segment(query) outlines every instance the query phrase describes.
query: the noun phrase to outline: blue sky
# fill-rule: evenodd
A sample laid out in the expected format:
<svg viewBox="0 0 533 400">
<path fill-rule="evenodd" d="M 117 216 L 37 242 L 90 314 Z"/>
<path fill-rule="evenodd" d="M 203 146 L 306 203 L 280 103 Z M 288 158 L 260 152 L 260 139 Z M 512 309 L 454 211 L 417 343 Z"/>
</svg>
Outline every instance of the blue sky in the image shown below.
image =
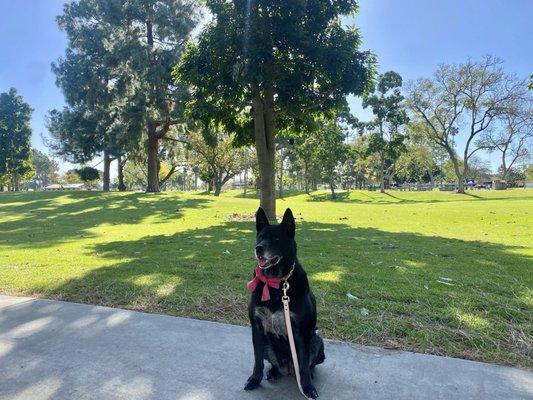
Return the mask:
<svg viewBox="0 0 533 400">
<path fill-rule="evenodd" d="M 363 37 L 362 48 L 374 51 L 378 56 L 380 71 L 395 70 L 407 80 L 430 75 L 442 62 L 462 62 L 469 57 L 477 58 L 490 53 L 503 59 L 507 70 L 523 77 L 533 73 L 533 0 L 377 0 L 361 0 L 360 11 L 353 22 L 359 27 Z M 49 65 L 64 53 L 66 42 L 65 35 L 58 29 L 55 18 L 62 10 L 63 0 L 0 0 L 0 69 L 0 91 L 6 91 L 11 87 L 16 87 L 25 99 L 35 109 L 32 120 L 34 146 L 46 151 L 40 135 L 46 133 L 44 118 L 48 110 L 63 106 L 62 92 L 55 85 L 55 80 Z M 352 110 L 363 119 L 369 117 L 366 111 L 361 110 L 357 100 L 351 99 Z M 495 165 L 496 157 L 492 156 L 490 161 Z M 69 166 L 62 162 L 62 170 Z"/>
</svg>

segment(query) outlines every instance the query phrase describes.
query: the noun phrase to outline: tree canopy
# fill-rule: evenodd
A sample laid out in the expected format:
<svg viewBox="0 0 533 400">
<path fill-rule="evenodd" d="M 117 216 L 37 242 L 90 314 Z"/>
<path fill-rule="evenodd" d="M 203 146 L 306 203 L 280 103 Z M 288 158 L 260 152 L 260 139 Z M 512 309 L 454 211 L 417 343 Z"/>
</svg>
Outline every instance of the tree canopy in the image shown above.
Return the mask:
<svg viewBox="0 0 533 400">
<path fill-rule="evenodd" d="M 199 16 L 196 1 L 159 0 L 110 2 L 106 0 L 80 0 L 65 4 L 63 14 L 58 17 L 58 22 L 69 38 L 69 44 L 65 56 L 53 65 L 58 84 L 63 90 L 69 107 L 62 111 L 51 112 L 51 135 L 56 138 L 57 154 L 72 154 L 74 158 L 94 156 L 98 152 L 104 152 L 104 178 L 111 158 L 118 158 L 130 151 L 137 151 L 143 142 L 147 161 L 148 191 L 159 191 L 159 147 L 172 126 L 183 121 L 182 117 L 186 92 L 180 85 L 176 85 L 171 75 L 171 68 L 178 60 L 187 37 L 195 25 Z M 75 122 L 77 128 L 73 131 L 70 122 Z"/>
<path fill-rule="evenodd" d="M 189 109 L 192 116 L 210 124 L 220 125 L 225 130 L 235 134 L 241 143 L 255 143 L 259 166 L 261 191 L 261 204 L 269 218 L 275 219 L 275 140 L 277 131 L 289 127 L 294 128 L 305 124 L 314 113 L 328 112 L 346 105 L 346 94 L 360 95 L 369 89 L 374 71 L 375 58 L 371 53 L 359 51 L 361 39 L 356 28 L 343 26 L 340 16 L 357 12 L 357 3 L 353 0 L 291 2 L 282 0 L 236 0 L 232 1 L 208 0 L 206 4 L 214 18 L 188 47 L 175 72 L 176 80 L 192 87 Z"/>
<path fill-rule="evenodd" d="M 364 129 L 370 131 L 367 150 L 368 155 L 375 153 L 379 156 L 380 164 L 379 170 L 380 180 L 380 188 L 383 193 L 390 180 L 397 158 L 405 151 L 404 140 L 404 136 L 401 129 L 409 120 L 404 102 L 404 98 L 400 91 L 402 86 L 402 77 L 397 73 L 393 71 L 388 71 L 378 77 L 377 85 L 373 93 L 366 94 L 363 98 L 363 108 L 370 108 L 375 117 L 373 120 L 364 124 Z"/>
</svg>

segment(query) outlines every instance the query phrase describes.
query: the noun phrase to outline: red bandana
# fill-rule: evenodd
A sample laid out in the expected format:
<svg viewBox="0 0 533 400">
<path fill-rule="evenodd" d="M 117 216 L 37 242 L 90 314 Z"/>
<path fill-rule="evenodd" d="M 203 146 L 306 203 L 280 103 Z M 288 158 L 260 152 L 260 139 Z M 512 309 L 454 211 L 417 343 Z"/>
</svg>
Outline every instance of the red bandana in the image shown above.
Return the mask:
<svg viewBox="0 0 533 400">
<path fill-rule="evenodd" d="M 262 292 L 261 301 L 265 301 L 270 300 L 269 286 L 278 289 L 280 288 L 281 278 L 267 278 L 264 274 L 262 269 L 258 265 L 255 270 L 255 276 L 252 280 L 247 283 L 247 290 L 252 293 L 256 288 L 259 282 L 263 282 L 264 286 Z"/>
</svg>

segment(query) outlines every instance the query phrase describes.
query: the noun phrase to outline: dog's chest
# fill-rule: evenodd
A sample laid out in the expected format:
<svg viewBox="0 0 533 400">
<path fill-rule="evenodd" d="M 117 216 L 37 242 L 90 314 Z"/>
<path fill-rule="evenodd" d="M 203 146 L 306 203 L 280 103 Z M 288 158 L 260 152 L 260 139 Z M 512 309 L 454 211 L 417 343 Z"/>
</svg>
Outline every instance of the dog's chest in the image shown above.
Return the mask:
<svg viewBox="0 0 533 400">
<path fill-rule="evenodd" d="M 284 314 L 282 310 L 280 310 L 273 312 L 266 307 L 259 306 L 255 308 L 255 316 L 261 320 L 262 324 L 265 334 L 270 333 L 279 336 L 287 336 L 287 332 L 285 322 Z M 294 319 L 295 315 L 291 312 L 291 319 Z"/>
</svg>

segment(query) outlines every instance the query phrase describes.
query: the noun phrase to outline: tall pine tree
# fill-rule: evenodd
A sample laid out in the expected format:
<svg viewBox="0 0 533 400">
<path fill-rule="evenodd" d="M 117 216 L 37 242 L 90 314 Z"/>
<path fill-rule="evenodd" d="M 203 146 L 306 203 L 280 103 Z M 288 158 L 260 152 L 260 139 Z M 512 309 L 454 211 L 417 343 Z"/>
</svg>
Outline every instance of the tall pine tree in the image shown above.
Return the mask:
<svg viewBox="0 0 533 400">
<path fill-rule="evenodd" d="M 15 88 L 11 88 L 8 92 L 0 93 L 0 187 L 3 191 L 4 185 L 13 190 L 18 192 L 21 179 L 29 177 L 33 172 L 33 168 L 31 162 L 31 136 L 32 132 L 30 124 L 32 109 L 17 92 Z"/>
<path fill-rule="evenodd" d="M 147 191 L 156 192 L 160 190 L 158 178 L 160 145 L 167 136 L 172 126 L 182 122 L 183 108 L 186 91 L 174 83 L 171 73 L 172 66 L 178 61 L 187 38 L 199 18 L 198 8 L 195 1 L 161 0 L 79 0 L 65 5 L 63 14 L 58 17 L 58 22 L 69 38 L 69 45 L 65 57 L 59 60 L 52 68 L 71 108 L 62 112 L 70 114 L 63 116 L 55 112 L 55 122 L 66 120 L 72 117 L 80 122 L 86 120 L 88 129 L 80 128 L 78 138 L 93 138 L 79 141 L 75 138 L 73 147 L 87 150 L 87 154 L 103 151 L 119 158 L 126 151 L 138 151 L 138 146 L 144 144 L 147 155 Z M 57 134 L 59 149 L 66 138 Z M 61 129 L 68 136 L 70 130 Z"/>
</svg>

